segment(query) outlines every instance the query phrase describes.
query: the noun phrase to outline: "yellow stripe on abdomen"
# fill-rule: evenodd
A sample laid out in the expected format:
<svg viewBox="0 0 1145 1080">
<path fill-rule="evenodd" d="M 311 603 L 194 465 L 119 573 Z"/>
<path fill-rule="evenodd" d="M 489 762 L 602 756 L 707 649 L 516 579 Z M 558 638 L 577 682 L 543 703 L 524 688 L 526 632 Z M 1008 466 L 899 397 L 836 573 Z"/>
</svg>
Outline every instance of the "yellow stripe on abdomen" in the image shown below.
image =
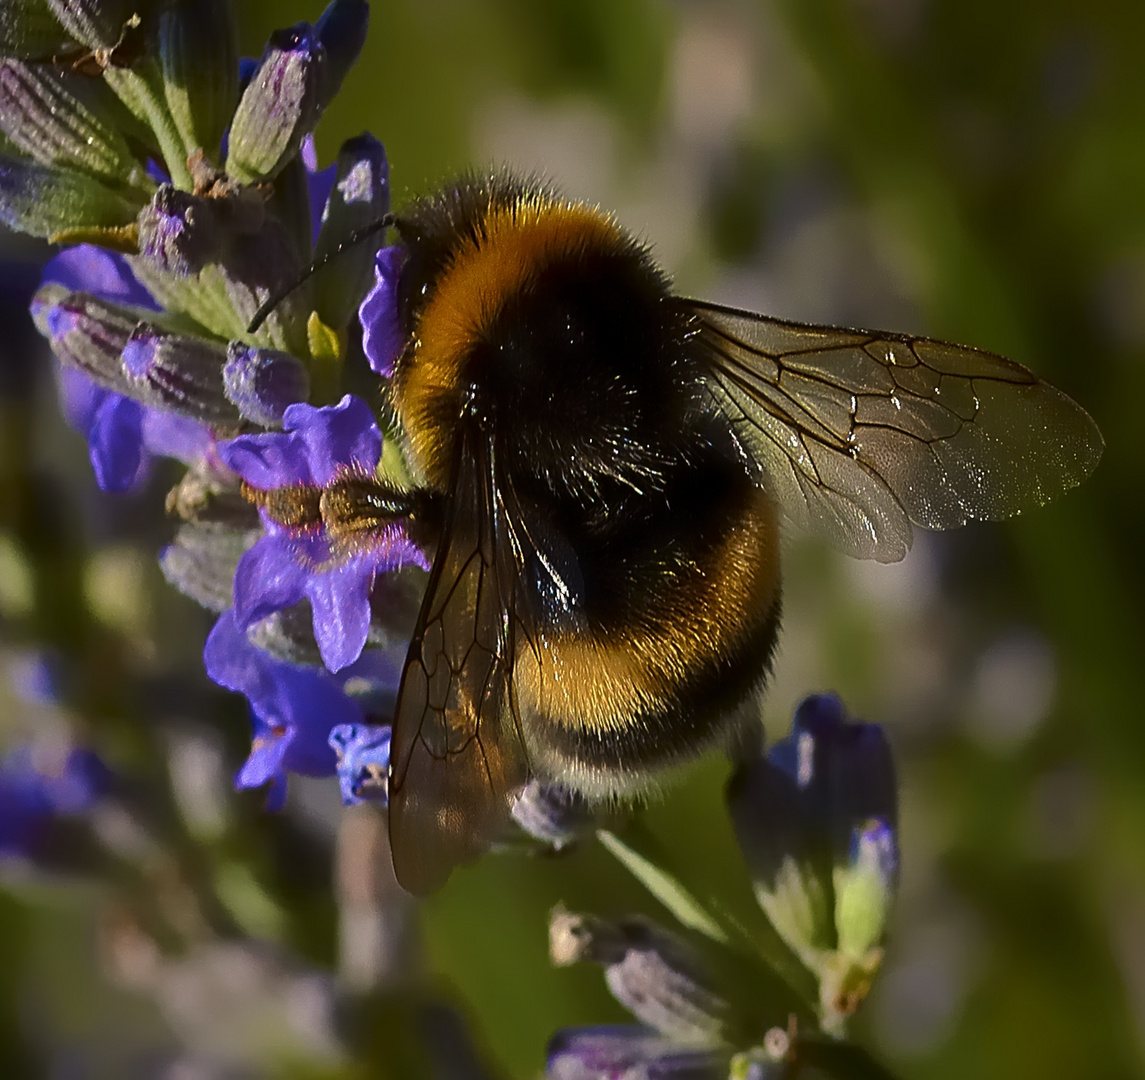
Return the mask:
<svg viewBox="0 0 1145 1080">
<path fill-rule="evenodd" d="M 658 715 L 674 704 L 699 671 L 710 677 L 714 668 L 726 667 L 730 678 L 755 664 L 762 673 L 770 640 L 762 651 L 758 644 L 760 631 L 774 615 L 779 593 L 779 548 L 774 505 L 762 489 L 745 512 L 729 522 L 723 540 L 670 593 L 650 594 L 650 604 L 625 626 L 561 635 L 541 635 L 534 644 L 519 647 L 513 669 L 514 692 L 534 770 L 548 776 L 565 775 L 572 766 L 558 746 L 582 734 L 619 740 L 644 717 Z"/>
</svg>

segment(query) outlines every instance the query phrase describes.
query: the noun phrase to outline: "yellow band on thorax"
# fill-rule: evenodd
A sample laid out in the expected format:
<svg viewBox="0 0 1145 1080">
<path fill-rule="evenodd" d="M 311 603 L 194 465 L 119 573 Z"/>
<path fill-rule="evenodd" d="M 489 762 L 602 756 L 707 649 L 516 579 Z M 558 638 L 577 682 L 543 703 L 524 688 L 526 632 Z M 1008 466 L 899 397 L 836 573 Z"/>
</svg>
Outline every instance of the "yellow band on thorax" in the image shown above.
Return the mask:
<svg viewBox="0 0 1145 1080">
<path fill-rule="evenodd" d="M 613 250 L 624 237 L 618 225 L 601 211 L 584 205 L 553 202 L 543 196 L 531 196 L 512 206 L 492 208 L 480 222 L 477 237 L 465 236 L 438 281 L 417 325 L 413 353 L 402 362 L 394 383 L 395 404 L 406 426 L 413 462 L 429 483 L 441 486 L 452 459 L 449 443 L 455 434 L 449 415 L 452 406 L 461 407 L 460 373 L 466 359 L 491 329 L 492 323 L 507 303 L 527 289 L 545 267 L 589 251 Z"/>
</svg>

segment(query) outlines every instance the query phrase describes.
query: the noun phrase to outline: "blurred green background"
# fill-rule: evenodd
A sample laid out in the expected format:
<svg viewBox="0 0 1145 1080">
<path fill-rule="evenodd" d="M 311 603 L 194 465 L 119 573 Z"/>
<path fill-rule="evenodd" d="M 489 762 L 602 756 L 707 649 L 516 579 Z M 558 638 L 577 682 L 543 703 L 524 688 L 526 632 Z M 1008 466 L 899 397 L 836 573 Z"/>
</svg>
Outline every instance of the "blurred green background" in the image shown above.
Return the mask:
<svg viewBox="0 0 1145 1080">
<path fill-rule="evenodd" d="M 857 715 L 886 724 L 901 764 L 903 883 L 884 972 L 856 1027 L 859 1039 L 904 1078 L 1127 1077 L 1145 1073 L 1145 738 L 1140 705 L 1145 497 L 1138 434 L 1145 395 L 1145 11 L 1139 0 L 1028 3 L 1020 0 L 390 0 L 374 4 L 370 43 L 318 131 L 319 161 L 329 163 L 342 139 L 367 128 L 387 144 L 397 204 L 473 164 L 506 163 L 611 209 L 653 247 L 682 292 L 794 318 L 931 334 L 1001 352 L 1025 363 L 1083 403 L 1103 428 L 1107 454 L 1090 482 L 1053 505 L 1009 523 L 920 538 L 902 566 L 858 565 L 792 536 L 786 555 L 786 622 L 765 721 L 778 737 L 803 694 L 832 687 Z M 0 436 L 0 651 L 13 671 L 33 648 L 51 647 L 71 665 L 64 711 L 0 691 L 9 736 L 49 722 L 77 723 L 117 765 L 154 788 L 161 843 L 112 887 L 8 871 L 0 891 L 0 1032 L 3 1076 L 399 1076 L 417 1048 L 384 984 L 358 1018 L 356 1061 L 323 1046 L 316 1013 L 326 996 L 292 998 L 259 1028 L 265 1040 L 228 1030 L 212 979 L 203 958 L 221 928 L 273 943 L 307 971 L 346 971 L 347 886 L 331 884 L 337 793 L 300 783 L 280 819 L 221 785 L 188 794 L 189 777 L 227 777 L 244 755 L 249 731 L 242 704 L 210 689 L 198 665 L 208 617 L 164 585 L 152 558 L 171 531 L 161 516 L 165 474 L 132 501 L 96 493 L 81 438 L 59 421 L 48 377 L 6 397 Z M 656 908 L 603 852 L 591 845 L 563 859 L 488 858 L 425 903 L 413 959 L 462 1013 L 487 1064 L 500 1077 L 537 1077 L 547 1036 L 563 1026 L 625 1019 L 594 969 L 552 970 L 547 959 L 547 912 L 556 903 L 609 915 Z M 653 829 L 718 887 L 745 887 L 720 802 L 726 765 L 710 761 L 648 811 Z M 257 56 L 270 29 L 320 14 L 314 3 L 246 0 L 237 5 L 243 54 Z M 48 362 L 15 306 L 5 364 Z M 121 847 L 155 842 L 110 821 L 101 826 Z M 272 996 L 247 967 L 246 998 Z M 38 250 L 11 242 L 6 258 L 35 258 Z"/>
</svg>

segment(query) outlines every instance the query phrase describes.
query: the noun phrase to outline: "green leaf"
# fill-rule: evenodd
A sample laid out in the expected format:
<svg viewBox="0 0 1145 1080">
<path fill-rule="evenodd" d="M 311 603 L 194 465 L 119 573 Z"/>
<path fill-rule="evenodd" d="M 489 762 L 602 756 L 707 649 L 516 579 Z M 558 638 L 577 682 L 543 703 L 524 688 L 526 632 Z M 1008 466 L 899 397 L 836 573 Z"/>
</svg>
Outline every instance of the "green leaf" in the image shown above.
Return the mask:
<svg viewBox="0 0 1145 1080">
<path fill-rule="evenodd" d="M 597 834 L 599 840 L 656 898 L 668 908 L 681 924 L 699 932 L 722 944 L 729 944 L 730 937 L 719 923 L 683 886 L 675 877 L 628 846 L 610 831 L 601 829 Z"/>
</svg>

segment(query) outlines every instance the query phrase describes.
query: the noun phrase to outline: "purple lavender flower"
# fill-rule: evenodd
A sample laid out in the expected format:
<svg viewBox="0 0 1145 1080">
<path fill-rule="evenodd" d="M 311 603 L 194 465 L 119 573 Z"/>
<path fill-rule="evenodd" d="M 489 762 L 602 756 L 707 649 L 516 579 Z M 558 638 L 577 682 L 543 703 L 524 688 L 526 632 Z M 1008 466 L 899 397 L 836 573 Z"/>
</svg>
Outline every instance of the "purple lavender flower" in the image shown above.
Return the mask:
<svg viewBox="0 0 1145 1080">
<path fill-rule="evenodd" d="M 289 772 L 313 777 L 338 774 L 344 793 L 351 788 L 357 796 L 351 801 L 377 801 L 379 784 L 384 798 L 385 773 L 388 768 L 389 726 L 377 723 L 383 713 L 388 720 L 401 671 L 401 656 L 393 651 L 372 650 L 336 676 L 320 668 L 297 665 L 280 660 L 254 645 L 237 623 L 233 609 L 219 617 L 208 638 L 203 656 L 208 676 L 216 683 L 247 696 L 252 712 L 253 737 L 251 753 L 234 780 L 238 790 L 269 785 L 267 808 L 275 811 L 282 806 Z"/>
<path fill-rule="evenodd" d="M 882 727 L 850 720 L 840 699 L 832 693 L 807 697 L 796 710 L 791 735 L 773 745 L 765 756 L 743 767 L 732 785 L 731 808 L 741 846 L 758 877 L 776 873 L 786 856 L 798 851 L 801 857 L 825 856 L 841 862 L 849 858 L 855 832 L 873 818 L 885 822 L 893 836 L 897 823 L 897 793 L 893 761 Z"/>
<path fill-rule="evenodd" d="M 56 816 L 81 814 L 109 789 L 110 773 L 92 751 L 73 747 L 23 745 L 8 753 L 0 762 L 0 858 L 34 854 L 45 829 Z"/>
<path fill-rule="evenodd" d="M 879 725 L 851 721 L 837 695 L 826 694 L 807 698 L 797 709 L 790 736 L 776 743 L 767 754 L 741 764 L 728 787 L 728 804 L 734 828 L 754 883 L 757 899 L 774 928 L 819 981 L 821 1024 L 836 1031 L 863 1001 L 882 961 L 882 941 L 898 882 L 897 799 L 893 762 L 886 738 Z"/>
<path fill-rule="evenodd" d="M 429 568 L 424 555 L 397 524 L 379 531 L 368 546 L 345 555 L 338 552 L 322 525 L 287 526 L 275 521 L 262 508 L 261 513 L 266 534 L 242 557 L 237 570 L 234 589 L 236 623 L 244 629 L 270 614 L 308 599 L 313 609 L 313 629 L 324 664 L 335 672 L 354 662 L 365 645 L 370 623 L 370 594 L 377 574 L 411 563 Z M 286 488 L 320 489 L 345 476 L 373 477 L 381 456 L 382 438 L 370 408 L 362 400 L 347 394 L 337 406 L 317 408 L 304 404 L 291 405 L 284 413 L 284 432 L 239 437 L 219 445 L 221 458 L 252 487 L 262 491 Z"/>
<path fill-rule="evenodd" d="M 143 481 L 154 456 L 169 456 L 190 464 L 213 457 L 213 439 L 206 425 L 144 404 L 97 385 L 91 378 L 76 369 L 60 365 L 58 379 L 62 410 L 69 424 L 83 433 L 89 444 L 89 454 L 96 480 L 101 490 L 118 493 L 128 491 Z M 135 277 L 124 258 L 87 244 L 63 251 L 45 266 L 43 283 L 54 282 L 107 300 L 150 310 L 159 310 L 152 297 Z"/>
<path fill-rule="evenodd" d="M 377 253 L 375 263 L 376 282 L 359 306 L 359 319 L 363 328 L 363 350 L 372 369 L 382 377 L 388 378 L 392 375 L 394 365 L 404 346 L 404 337 L 398 316 L 397 301 L 398 280 L 404 257 L 402 249 L 396 246 L 381 248 Z"/>
<path fill-rule="evenodd" d="M 310 23 L 301 22 L 272 34 L 260 64 L 244 90 L 231 123 L 225 171 L 233 178 L 247 184 L 274 178 L 297 153 L 305 136 L 313 130 L 327 102 L 324 97 L 328 65 L 325 47 Z"/>
<path fill-rule="evenodd" d="M 330 732 L 329 743 L 337 755 L 337 771 L 344 805 L 355 805 L 367 801 L 385 805 L 388 800 L 388 772 L 390 757 L 391 726 L 387 725 L 348 724 L 335 726 Z"/>
<path fill-rule="evenodd" d="M 140 485 L 147 476 L 153 456 L 173 457 L 189 465 L 213 456 L 213 439 L 205 426 L 191 419 L 146 406 L 132 399 L 101 387 L 86 375 L 74 369 L 61 366 L 57 377 L 62 411 L 69 424 L 84 434 L 89 444 L 89 455 L 96 481 L 101 490 L 113 493 L 123 493 Z"/>
<path fill-rule="evenodd" d="M 91 244 L 83 244 L 63 250 L 46 264 L 43 277 L 44 281 L 56 282 L 73 291 L 87 291 L 106 300 L 158 311 L 159 307 L 144 286 L 138 281 L 124 258 Z"/>
<path fill-rule="evenodd" d="M 622 1077 L 637 1076 L 651 1080 L 721 1080 L 728 1075 L 730 1053 L 720 1050 L 687 1047 L 649 1028 L 637 1025 L 609 1025 L 587 1028 L 566 1029 L 557 1033 L 550 1041 L 547 1052 L 547 1076 L 552 1080 L 615 1080 Z"/>
<path fill-rule="evenodd" d="M 218 684 L 245 695 L 251 704 L 253 729 L 252 751 L 235 778 L 236 789 L 256 788 L 268 784 L 267 809 L 278 810 L 285 800 L 287 773 L 313 776 L 329 776 L 335 773 L 336 755 L 329 743 L 331 728 L 364 723 L 361 707 L 344 692 L 338 680 L 325 671 L 300 667 L 275 659 L 252 644 L 237 623 L 232 610 L 220 616 L 208 638 L 203 656 L 208 676 Z"/>
</svg>

